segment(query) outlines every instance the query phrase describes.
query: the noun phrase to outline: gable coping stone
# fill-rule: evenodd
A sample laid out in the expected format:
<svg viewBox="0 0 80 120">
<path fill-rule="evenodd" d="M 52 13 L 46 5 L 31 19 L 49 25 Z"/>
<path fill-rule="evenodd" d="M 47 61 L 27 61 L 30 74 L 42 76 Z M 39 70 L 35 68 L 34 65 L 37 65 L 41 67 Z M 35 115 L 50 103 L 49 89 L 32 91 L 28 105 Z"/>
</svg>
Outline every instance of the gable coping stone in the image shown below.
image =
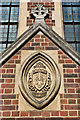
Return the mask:
<svg viewBox="0 0 80 120">
<path fill-rule="evenodd" d="M 19 37 L 18 37 L 16 41 L 11 44 L 10 47 L 7 48 L 4 52 L 0 53 L 0 66 L 1 66 L 10 58 L 20 49 L 21 49 L 21 48 L 25 43 L 29 43 L 27 42 L 32 38 L 40 31 L 46 36 L 54 43 L 66 54 L 71 58 L 79 65 L 80 65 L 80 54 L 76 51 L 62 38 L 54 31 L 46 25 L 42 23 L 36 23 L 38 24 L 34 24 L 27 30 Z"/>
</svg>

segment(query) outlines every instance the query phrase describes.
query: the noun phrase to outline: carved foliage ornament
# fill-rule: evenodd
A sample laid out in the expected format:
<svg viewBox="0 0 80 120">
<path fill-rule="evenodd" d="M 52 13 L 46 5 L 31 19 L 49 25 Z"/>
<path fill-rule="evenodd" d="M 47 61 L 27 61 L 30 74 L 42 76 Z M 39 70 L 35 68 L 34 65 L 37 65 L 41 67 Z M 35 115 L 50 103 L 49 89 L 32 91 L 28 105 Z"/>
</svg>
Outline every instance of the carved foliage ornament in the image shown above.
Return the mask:
<svg viewBox="0 0 80 120">
<path fill-rule="evenodd" d="M 55 97 L 56 96 L 60 86 L 60 73 L 58 68 L 56 64 L 51 57 L 46 54 L 42 52 L 37 52 L 39 53 L 35 53 L 32 55 L 27 59 L 26 59 L 22 65 L 21 69 L 20 73 L 21 71 L 21 78 L 19 86 L 21 92 L 24 98 L 33 106 L 38 109 L 41 109 L 48 105 Z"/>
</svg>

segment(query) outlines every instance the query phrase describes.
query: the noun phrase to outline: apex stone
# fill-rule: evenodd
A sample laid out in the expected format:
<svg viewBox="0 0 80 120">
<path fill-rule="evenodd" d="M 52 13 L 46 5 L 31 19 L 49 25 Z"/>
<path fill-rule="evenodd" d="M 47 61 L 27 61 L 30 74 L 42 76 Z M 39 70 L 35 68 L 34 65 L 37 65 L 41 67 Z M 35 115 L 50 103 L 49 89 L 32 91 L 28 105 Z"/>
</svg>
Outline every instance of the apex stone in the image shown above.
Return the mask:
<svg viewBox="0 0 80 120">
<path fill-rule="evenodd" d="M 36 7 L 31 9 L 31 16 L 32 14 L 35 18 L 35 23 L 45 23 L 45 19 L 48 15 L 49 13 L 48 12 L 48 8 L 46 8 L 42 5 L 36 5 Z"/>
</svg>

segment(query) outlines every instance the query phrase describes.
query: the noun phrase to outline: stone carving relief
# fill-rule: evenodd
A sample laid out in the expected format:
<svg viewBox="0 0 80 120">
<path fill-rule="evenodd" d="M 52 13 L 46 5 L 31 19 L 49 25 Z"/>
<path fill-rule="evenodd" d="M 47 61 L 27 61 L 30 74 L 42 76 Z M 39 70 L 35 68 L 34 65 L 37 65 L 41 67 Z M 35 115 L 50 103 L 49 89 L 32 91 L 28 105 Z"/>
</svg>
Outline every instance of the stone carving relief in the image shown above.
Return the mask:
<svg viewBox="0 0 80 120">
<path fill-rule="evenodd" d="M 28 79 L 28 86 L 31 91 L 33 96 L 37 98 L 41 98 L 46 96 L 47 92 L 50 88 L 51 86 L 51 81 L 52 83 L 51 78 L 51 73 L 47 72 L 50 70 L 46 70 L 46 66 L 43 64 L 45 63 L 43 63 L 40 61 L 34 65 L 31 71 L 32 72 L 28 74 L 29 78 Z"/>
<path fill-rule="evenodd" d="M 56 64 L 52 58 L 46 54 L 42 52 L 37 52 L 39 53 L 35 53 L 28 58 L 24 61 L 21 67 L 20 74 L 21 74 L 21 78 L 19 86 L 21 92 L 24 98 L 33 106 L 38 109 L 41 109 L 48 105 L 55 97 L 57 94 L 59 90 L 60 84 L 60 73 L 58 68 Z"/>
</svg>

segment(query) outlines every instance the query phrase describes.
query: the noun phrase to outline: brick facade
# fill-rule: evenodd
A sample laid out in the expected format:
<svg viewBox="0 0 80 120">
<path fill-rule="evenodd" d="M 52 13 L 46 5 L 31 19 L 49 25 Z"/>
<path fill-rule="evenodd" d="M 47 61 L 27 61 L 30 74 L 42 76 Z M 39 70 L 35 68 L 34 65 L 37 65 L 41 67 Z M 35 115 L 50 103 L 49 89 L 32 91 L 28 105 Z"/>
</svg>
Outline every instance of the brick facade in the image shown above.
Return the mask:
<svg viewBox="0 0 80 120">
<path fill-rule="evenodd" d="M 25 45 L 22 49 L 17 52 L 14 56 L 10 58 L 7 63 L 2 66 L 2 68 L 0 68 L 0 83 L 1 87 L 0 92 L 0 111 L 1 109 L 0 115 L 7 118 L 8 117 L 22 118 L 25 117 L 31 118 L 30 117 L 34 118 L 32 120 L 37 117 L 43 117 L 45 118 L 50 117 L 52 118 L 53 116 L 56 117 L 66 118 L 71 117 L 69 118 L 74 117 L 72 118 L 79 117 L 80 115 L 80 95 L 80 90 L 79 86 L 80 80 L 80 67 L 76 64 L 66 55 L 53 43 L 46 37 L 43 35 L 36 35 L 31 41 L 26 44 Z M 15 85 L 15 78 L 16 68 L 16 64 L 19 64 L 21 59 L 20 54 L 21 56 L 21 50 L 51 50 L 49 51 L 55 50 L 53 51 L 57 50 L 58 52 L 58 59 L 60 64 L 63 64 L 64 80 L 64 94 L 61 94 L 60 97 L 60 104 L 61 110 L 59 111 L 26 111 L 18 111 L 18 103 L 19 95 L 17 95 L 14 93 Z"/>
<path fill-rule="evenodd" d="M 42 34 L 37 34 L 26 44 L 16 53 L 0 68 L 0 87 L 1 85 L 0 92 L 0 118 L 2 118 L 2 120 L 24 120 L 73 120 L 79 120 L 80 118 L 80 79 L 80 67 L 68 56 L 58 47 L 50 40 L 44 35 Z M 61 63 L 63 67 L 64 85 L 64 94 L 60 94 L 60 110 L 51 111 L 47 111 L 47 108 L 46 111 L 41 110 L 29 111 L 20 111 L 18 110 L 19 104 L 19 94 L 15 94 L 15 83 L 16 65 L 21 63 L 21 51 L 23 50 L 25 51 L 30 50 L 48 50 L 53 51 L 57 50 L 58 54 L 58 61 L 60 65 Z M 51 14 L 49 19 L 46 19 L 46 24 L 50 26 L 55 25 L 54 22 L 53 20 L 52 22 L 51 13 L 52 15 L 51 11 L 54 7 L 54 3 L 50 2 L 49 3 L 45 3 L 43 4 L 50 8 L 49 11 Z M 29 18 L 27 18 L 27 25 L 29 25 L 33 24 L 34 20 Z M 28 3 L 28 9 L 30 12 L 31 7 L 34 7 L 35 3 Z"/>
</svg>

